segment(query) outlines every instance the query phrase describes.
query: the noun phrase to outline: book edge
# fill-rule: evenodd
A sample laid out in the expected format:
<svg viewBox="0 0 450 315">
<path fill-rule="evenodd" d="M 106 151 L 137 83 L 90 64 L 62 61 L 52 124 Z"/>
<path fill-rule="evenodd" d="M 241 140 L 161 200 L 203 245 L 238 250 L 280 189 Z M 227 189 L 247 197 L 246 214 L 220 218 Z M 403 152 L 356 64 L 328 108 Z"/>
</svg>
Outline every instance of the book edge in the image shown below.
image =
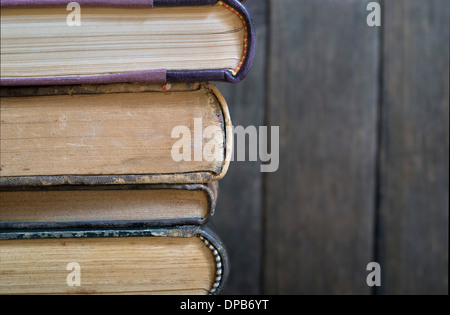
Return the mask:
<svg viewBox="0 0 450 315">
<path fill-rule="evenodd" d="M 210 229 L 205 227 L 193 226 L 189 226 L 162 227 L 133 229 L 66 229 L 56 230 L 57 229 L 30 230 L 0 230 L 0 240 L 37 239 L 57 238 L 61 239 L 68 238 L 88 238 L 111 237 L 179 237 L 183 238 L 198 237 L 211 252 L 215 260 L 216 268 L 216 276 L 213 284 L 209 292 L 210 295 L 219 295 L 222 291 L 228 279 L 229 271 L 229 259 L 227 251 L 219 237 Z"/>
<path fill-rule="evenodd" d="M 208 202 L 207 216 L 203 218 L 158 219 L 150 220 L 113 220 L 91 221 L 44 221 L 40 222 L 22 221 L 0 221 L 0 229 L 11 230 L 55 229 L 73 229 L 110 228 L 135 228 L 165 226 L 192 225 L 203 225 L 209 222 L 214 215 L 217 200 L 218 188 L 218 182 L 212 182 L 214 183 L 200 184 L 174 185 L 147 185 L 143 187 L 139 187 L 140 190 L 145 189 L 152 189 L 169 190 L 173 189 L 191 191 L 200 191 L 204 192 Z M 129 189 L 128 185 L 124 186 L 74 186 L 54 187 L 49 190 L 100 190 L 105 189 L 110 190 L 114 189 L 121 190 Z M 6 189 L 0 189 L 0 192 L 11 191 L 33 191 L 48 190 L 41 187 L 23 187 L 9 187 Z"/>
<path fill-rule="evenodd" d="M 223 95 L 215 85 L 211 83 L 207 83 L 205 86 L 206 89 L 210 90 L 217 100 L 221 107 L 223 117 L 224 121 L 225 141 L 224 145 L 225 151 L 224 162 L 220 173 L 212 176 L 212 181 L 217 181 L 221 179 L 225 176 L 228 171 L 230 164 L 232 156 L 233 140 L 233 127 L 231 118 L 228 106 L 226 101 Z"/>
<path fill-rule="evenodd" d="M 102 75 L 71 77 L 41 77 L 19 78 L 0 78 L 0 86 L 54 85 L 93 84 L 124 83 L 142 82 L 151 83 L 182 82 L 207 81 L 223 81 L 233 83 L 241 82 L 247 75 L 252 65 L 256 49 L 256 36 L 255 29 L 252 18 L 243 4 L 237 0 L 135 0 L 131 1 L 115 0 L 81 0 L 83 5 L 102 6 L 111 6 L 143 8 L 162 6 L 224 5 L 226 8 L 230 9 L 239 16 L 243 23 L 246 30 L 244 41 L 244 49 L 246 52 L 236 73 L 225 69 L 195 70 L 190 70 L 182 71 L 163 69 L 156 69 L 133 72 L 118 73 Z M 3 0 L 0 5 L 2 7 L 47 6 L 57 6 L 62 4 L 65 0 L 52 0 L 48 1 L 38 0 Z"/>
<path fill-rule="evenodd" d="M 217 181 L 223 178 L 226 174 L 229 168 L 232 152 L 233 138 L 232 123 L 227 103 L 222 94 L 214 84 L 207 82 L 197 82 L 193 84 L 192 89 L 186 88 L 186 91 L 190 91 L 203 90 L 216 98 L 222 112 L 224 128 L 224 142 L 225 154 L 223 163 L 219 173 L 215 173 L 211 171 L 204 171 L 184 173 L 158 174 L 130 174 L 108 175 L 46 175 L 24 176 L 0 176 L 0 189 L 7 187 L 34 186 L 44 186 L 48 187 L 52 186 L 73 185 L 122 185 L 145 184 L 173 184 L 177 185 L 188 184 L 202 184 Z M 83 95 L 84 93 L 79 92 L 75 93 L 70 93 L 70 95 L 78 94 Z M 92 94 L 100 94 L 103 92 L 99 91 Z M 133 93 L 131 90 L 123 93 Z M 102 87 L 107 89 L 108 84 Z M 164 93 L 162 90 L 157 92 Z M 157 91 L 148 91 L 151 93 Z M 46 93 L 41 94 L 46 96 Z"/>
</svg>

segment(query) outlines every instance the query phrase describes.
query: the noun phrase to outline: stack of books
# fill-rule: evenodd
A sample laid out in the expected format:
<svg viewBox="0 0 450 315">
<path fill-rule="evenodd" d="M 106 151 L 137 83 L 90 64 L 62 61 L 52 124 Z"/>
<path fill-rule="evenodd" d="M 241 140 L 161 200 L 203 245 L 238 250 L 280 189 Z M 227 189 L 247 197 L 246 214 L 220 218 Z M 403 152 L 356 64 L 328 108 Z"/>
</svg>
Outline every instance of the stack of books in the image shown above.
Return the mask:
<svg viewBox="0 0 450 315">
<path fill-rule="evenodd" d="M 0 294 L 219 294 L 224 287 L 228 273 L 228 259 L 226 251 L 218 236 L 204 226 L 214 213 L 218 194 L 218 181 L 225 176 L 231 159 L 233 130 L 226 102 L 212 81 L 240 82 L 249 72 L 255 49 L 255 35 L 250 16 L 242 4 L 235 0 L 79 0 L 75 2 L 59 0 L 1 0 L 1 92 L 0 203 Z"/>
</svg>

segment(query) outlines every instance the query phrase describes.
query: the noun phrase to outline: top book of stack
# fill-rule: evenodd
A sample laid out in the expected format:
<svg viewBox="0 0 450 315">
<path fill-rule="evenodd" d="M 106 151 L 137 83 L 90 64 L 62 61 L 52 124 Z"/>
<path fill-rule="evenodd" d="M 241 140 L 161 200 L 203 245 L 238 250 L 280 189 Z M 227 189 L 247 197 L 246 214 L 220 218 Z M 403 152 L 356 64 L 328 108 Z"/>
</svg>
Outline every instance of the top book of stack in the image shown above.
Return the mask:
<svg viewBox="0 0 450 315">
<path fill-rule="evenodd" d="M 94 84 L 142 82 L 152 83 L 218 81 L 239 82 L 247 75 L 254 57 L 255 47 L 255 34 L 251 18 L 243 5 L 238 0 L 179 0 L 175 1 L 159 0 L 77 0 L 78 11 L 68 6 L 69 0 L 1 0 L 1 86 Z"/>
</svg>

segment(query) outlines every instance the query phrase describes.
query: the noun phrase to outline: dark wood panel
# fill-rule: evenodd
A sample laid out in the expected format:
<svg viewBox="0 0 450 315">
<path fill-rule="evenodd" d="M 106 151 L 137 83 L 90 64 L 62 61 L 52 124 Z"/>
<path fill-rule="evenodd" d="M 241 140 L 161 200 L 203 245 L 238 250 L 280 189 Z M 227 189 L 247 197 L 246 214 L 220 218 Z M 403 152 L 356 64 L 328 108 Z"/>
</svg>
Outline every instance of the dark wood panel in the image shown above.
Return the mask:
<svg viewBox="0 0 450 315">
<path fill-rule="evenodd" d="M 280 125 L 280 169 L 275 173 L 266 175 L 265 249 L 264 254 L 264 293 L 275 294 L 369 294 L 371 290 L 366 283 L 366 265 L 373 260 L 375 187 L 378 98 L 378 62 L 379 29 L 368 27 L 366 23 L 367 14 L 366 7 L 369 1 L 351 0 L 336 1 L 332 0 L 272 0 L 270 4 L 270 59 L 268 108 L 269 125 Z"/>
<path fill-rule="evenodd" d="M 228 284 L 225 288 L 223 294 L 261 294 L 261 287 L 262 215 L 262 199 L 263 177 L 260 171 L 260 162 L 240 162 L 236 161 L 231 163 L 228 173 L 220 183 L 219 196 L 216 214 L 213 221 L 216 230 L 225 243 L 229 253 L 231 264 L 231 272 Z M 265 79 L 266 65 L 266 32 L 267 0 L 261 0 L 244 2 L 254 21 L 257 35 L 257 51 L 253 66 L 247 78 L 239 84 L 229 84 L 223 83 L 217 84 L 224 96 L 229 106 L 233 125 L 246 127 L 251 126 L 258 127 L 264 125 L 264 110 L 266 83 Z"/>
<path fill-rule="evenodd" d="M 449 2 L 445 0 L 400 0 L 384 2 L 385 15 L 383 28 L 384 42 L 383 91 L 381 154 L 379 241 L 379 254 L 384 278 L 380 293 L 395 294 L 448 294 L 448 211 L 449 104 Z"/>
</svg>

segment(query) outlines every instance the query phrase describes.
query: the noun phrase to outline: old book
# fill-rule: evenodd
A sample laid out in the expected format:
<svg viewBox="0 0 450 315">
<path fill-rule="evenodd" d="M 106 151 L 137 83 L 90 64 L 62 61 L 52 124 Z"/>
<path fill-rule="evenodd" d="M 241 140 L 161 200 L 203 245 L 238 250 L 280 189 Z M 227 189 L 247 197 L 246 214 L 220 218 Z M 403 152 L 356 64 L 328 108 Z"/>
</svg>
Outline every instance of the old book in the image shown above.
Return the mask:
<svg viewBox="0 0 450 315">
<path fill-rule="evenodd" d="M 32 85 L 87 84 L 129 82 L 225 81 L 236 82 L 241 80 L 247 75 L 254 57 L 255 41 L 254 28 L 250 17 L 244 6 L 236 0 L 78 0 L 76 6 L 71 6 L 67 0 L 1 0 L 1 85 Z"/>
<path fill-rule="evenodd" d="M 42 186 L 30 187 L 12 187 L 0 189 L 0 229 L 72 228 L 156 226 L 191 225 L 198 225 L 205 224 L 214 213 L 217 198 L 218 182 L 207 184 L 173 185 L 130 185 L 108 186 L 57 186 L 50 189 Z"/>
<path fill-rule="evenodd" d="M 196 226 L 180 226 L 168 228 L 120 229 L 55 230 L 13 231 L 0 230 L 0 294 L 177 294 L 220 294 L 228 275 L 228 261 L 226 251 L 219 239 L 209 230 Z"/>
<path fill-rule="evenodd" d="M 232 137 L 231 122 L 226 103 L 218 90 L 212 84 L 190 83 L 166 84 L 134 84 L 87 85 L 51 87 L 5 87 L 1 89 L 0 187 L 22 186 L 158 184 L 200 184 L 218 180 L 226 174 L 230 162 Z"/>
</svg>

